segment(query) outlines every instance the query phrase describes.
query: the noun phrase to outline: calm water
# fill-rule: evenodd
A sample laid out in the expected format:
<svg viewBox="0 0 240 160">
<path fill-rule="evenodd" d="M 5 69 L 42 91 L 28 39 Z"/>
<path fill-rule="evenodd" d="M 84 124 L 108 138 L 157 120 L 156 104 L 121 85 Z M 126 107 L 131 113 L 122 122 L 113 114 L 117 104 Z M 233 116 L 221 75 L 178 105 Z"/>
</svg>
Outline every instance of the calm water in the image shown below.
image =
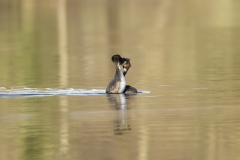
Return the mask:
<svg viewBox="0 0 240 160">
<path fill-rule="evenodd" d="M 33 160 L 37 159 L 52 160 L 82 160 L 152 160 L 156 159 L 173 160 L 240 160 L 240 154 L 240 48 L 240 4 L 238 0 L 216 2 L 212 0 L 195 2 L 189 0 L 173 1 L 143 0 L 139 1 L 101 0 L 73 0 L 69 1 L 61 0 L 44 0 L 40 1 L 26 0 L 0 0 L 0 93 L 8 93 L 10 96 L 0 96 L 0 160 Z M 114 75 L 114 65 L 110 59 L 112 55 L 117 53 L 131 59 L 132 66 L 126 77 L 127 83 L 143 91 L 151 92 L 129 96 L 123 95 L 107 95 L 102 93 Z M 50 92 L 57 95 L 51 96 L 24 96 L 20 94 L 27 92 Z"/>
</svg>

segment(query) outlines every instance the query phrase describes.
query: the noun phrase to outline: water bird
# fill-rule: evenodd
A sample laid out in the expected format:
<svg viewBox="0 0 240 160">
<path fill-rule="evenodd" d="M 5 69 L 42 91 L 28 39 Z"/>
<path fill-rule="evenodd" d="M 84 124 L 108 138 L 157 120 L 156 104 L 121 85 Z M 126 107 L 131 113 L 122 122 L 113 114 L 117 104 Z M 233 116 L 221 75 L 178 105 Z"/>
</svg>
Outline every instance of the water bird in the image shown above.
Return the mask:
<svg viewBox="0 0 240 160">
<path fill-rule="evenodd" d="M 123 58 L 124 63 L 122 64 L 123 68 L 123 75 L 125 76 L 130 68 L 131 66 L 130 59 L 128 58 Z M 132 94 L 137 93 L 137 89 L 129 85 L 126 85 L 125 89 L 124 89 L 123 93 L 130 94 Z"/>
<path fill-rule="evenodd" d="M 124 61 L 124 60 L 120 55 L 116 54 L 117 55 L 113 55 L 112 58 L 111 58 L 115 65 L 116 71 L 115 75 L 113 79 L 108 85 L 106 89 L 106 93 L 123 93 L 126 87 L 126 83 L 125 78 L 123 74 L 123 71 L 121 67 L 126 61 Z"/>
</svg>

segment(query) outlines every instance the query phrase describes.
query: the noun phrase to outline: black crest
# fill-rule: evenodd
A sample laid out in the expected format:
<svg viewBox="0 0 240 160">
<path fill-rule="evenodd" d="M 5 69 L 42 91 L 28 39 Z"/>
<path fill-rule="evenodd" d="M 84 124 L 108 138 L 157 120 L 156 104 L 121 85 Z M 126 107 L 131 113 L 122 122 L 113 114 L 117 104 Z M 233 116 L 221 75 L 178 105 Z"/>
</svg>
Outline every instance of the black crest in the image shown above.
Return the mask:
<svg viewBox="0 0 240 160">
<path fill-rule="evenodd" d="M 118 54 L 112 56 L 112 61 L 115 62 L 120 62 L 120 64 L 124 63 L 125 59 L 124 61 L 124 58 L 123 58 Z"/>
</svg>

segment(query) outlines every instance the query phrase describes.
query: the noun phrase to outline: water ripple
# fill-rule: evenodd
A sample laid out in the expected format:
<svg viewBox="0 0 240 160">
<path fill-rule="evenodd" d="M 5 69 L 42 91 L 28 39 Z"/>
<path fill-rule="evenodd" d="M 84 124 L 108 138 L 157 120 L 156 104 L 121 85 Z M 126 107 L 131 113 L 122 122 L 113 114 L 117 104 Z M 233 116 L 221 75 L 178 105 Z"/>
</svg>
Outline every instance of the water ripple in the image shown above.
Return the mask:
<svg viewBox="0 0 240 160">
<path fill-rule="evenodd" d="M 14 88 L 8 89 L 4 87 L 0 87 L 0 97 L 6 98 L 17 97 L 33 97 L 38 96 L 38 97 L 43 96 L 47 96 L 66 95 L 73 95 L 82 96 L 93 95 L 97 95 L 106 94 L 106 91 L 104 90 L 90 89 L 92 90 L 78 89 L 71 88 L 65 89 L 57 89 L 47 88 L 43 89 L 31 88 Z M 151 93 L 148 91 L 138 91 L 138 93 Z"/>
</svg>

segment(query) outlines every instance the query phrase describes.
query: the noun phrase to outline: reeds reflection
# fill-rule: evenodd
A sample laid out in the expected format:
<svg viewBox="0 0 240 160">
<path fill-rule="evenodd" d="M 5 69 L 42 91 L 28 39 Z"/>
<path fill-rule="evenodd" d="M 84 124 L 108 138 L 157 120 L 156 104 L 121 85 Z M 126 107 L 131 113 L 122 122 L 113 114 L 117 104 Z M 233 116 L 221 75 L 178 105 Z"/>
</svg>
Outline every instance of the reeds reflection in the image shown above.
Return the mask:
<svg viewBox="0 0 240 160">
<path fill-rule="evenodd" d="M 48 97 L 0 98 L 1 109 L 0 114 L 0 159 L 22 159 L 26 160 L 41 159 L 57 159 L 72 160 L 79 159 L 90 160 L 94 159 L 129 160 L 163 159 L 168 160 L 176 159 L 180 160 L 193 159 L 222 159 L 240 160 L 240 136 L 239 100 L 240 90 L 240 44 L 240 19 L 239 0 L 225 1 L 204 0 L 200 1 L 181 0 L 177 1 L 151 0 L 132 0 L 128 1 L 114 0 L 43 0 L 39 1 L 29 0 L 0 0 L 0 87 L 12 88 L 16 86 L 34 88 L 104 89 L 113 76 L 114 68 L 110 58 L 115 53 L 131 58 L 132 66 L 130 72 L 126 77 L 126 82 L 141 90 L 150 90 L 151 94 L 134 96 L 122 95 L 107 95 L 86 96 Z M 23 120 L 21 115 L 34 115 Z M 10 121 L 5 120 L 10 117 Z"/>
<path fill-rule="evenodd" d="M 68 83 L 68 63 L 67 42 L 67 26 L 66 5 L 66 1 L 64 0 L 59 0 L 58 3 L 58 30 L 59 36 L 58 40 L 59 64 L 59 81 L 60 87 L 64 87 L 63 88 L 67 87 Z M 61 158 L 59 159 L 65 159 L 68 157 L 69 143 L 69 137 L 68 118 L 68 99 L 65 97 L 60 97 L 59 101 L 60 109 L 60 127 L 59 131 L 60 137 L 59 139 L 60 143 L 60 151 Z"/>
</svg>

